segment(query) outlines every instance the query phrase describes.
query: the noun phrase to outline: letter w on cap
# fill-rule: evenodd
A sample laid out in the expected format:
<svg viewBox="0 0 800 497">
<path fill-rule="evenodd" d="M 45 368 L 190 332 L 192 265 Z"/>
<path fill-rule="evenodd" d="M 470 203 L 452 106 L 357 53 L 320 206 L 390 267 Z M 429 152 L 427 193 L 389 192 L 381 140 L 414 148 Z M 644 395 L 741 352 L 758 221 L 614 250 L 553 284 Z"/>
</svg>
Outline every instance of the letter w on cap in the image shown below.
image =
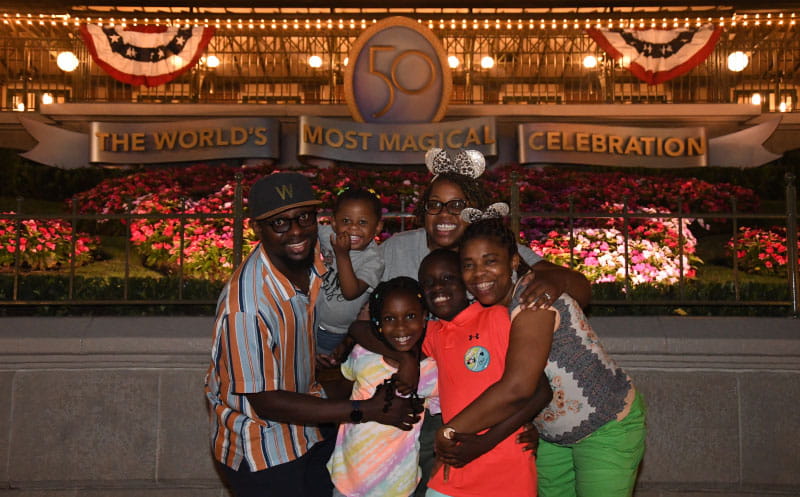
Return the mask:
<svg viewBox="0 0 800 497">
<path fill-rule="evenodd" d="M 280 186 L 276 186 L 275 189 L 278 194 L 282 200 L 286 200 L 288 196 L 291 199 L 293 196 L 293 190 L 292 185 L 282 185 Z"/>
</svg>

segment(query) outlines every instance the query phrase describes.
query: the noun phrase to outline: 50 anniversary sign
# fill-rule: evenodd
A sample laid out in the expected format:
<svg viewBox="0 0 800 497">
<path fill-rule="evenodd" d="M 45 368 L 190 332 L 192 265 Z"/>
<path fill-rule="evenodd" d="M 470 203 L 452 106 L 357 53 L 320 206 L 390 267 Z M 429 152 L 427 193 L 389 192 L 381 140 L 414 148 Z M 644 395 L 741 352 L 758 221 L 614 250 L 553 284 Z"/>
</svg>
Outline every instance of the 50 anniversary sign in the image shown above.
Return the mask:
<svg viewBox="0 0 800 497">
<path fill-rule="evenodd" d="M 429 147 L 478 149 L 486 156 L 497 156 L 496 126 L 494 118 L 480 118 L 442 122 L 452 91 L 452 78 L 441 43 L 431 31 L 412 19 L 401 17 L 391 17 L 376 23 L 361 34 L 352 47 L 345 76 L 345 97 L 354 122 L 313 116 L 301 116 L 298 125 L 298 155 L 347 162 L 370 164 L 421 164 Z"/>
<path fill-rule="evenodd" d="M 437 122 L 443 117 L 452 91 L 452 80 L 445 53 L 439 41 L 432 32 L 415 21 L 404 17 L 389 17 L 373 25 L 362 33 L 351 48 L 348 66 L 345 73 L 345 95 L 352 116 L 358 122 L 381 123 L 408 123 Z"/>
</svg>

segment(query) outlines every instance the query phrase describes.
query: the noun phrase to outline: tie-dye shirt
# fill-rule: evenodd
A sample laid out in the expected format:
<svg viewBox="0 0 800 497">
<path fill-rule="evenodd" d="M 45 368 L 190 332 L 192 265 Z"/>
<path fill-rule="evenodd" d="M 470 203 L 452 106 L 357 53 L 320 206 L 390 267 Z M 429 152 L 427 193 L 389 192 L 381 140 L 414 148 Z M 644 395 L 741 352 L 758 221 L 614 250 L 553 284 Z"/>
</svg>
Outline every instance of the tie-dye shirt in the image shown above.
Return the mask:
<svg viewBox="0 0 800 497">
<path fill-rule="evenodd" d="M 334 452 L 327 465 L 333 482 L 339 492 L 350 497 L 407 497 L 412 494 L 420 478 L 419 459 L 419 434 L 422 424 L 421 420 L 409 431 L 373 422 L 357 424 L 345 423 L 340 425 Z M 347 360 L 341 366 L 343 375 L 354 382 L 351 398 L 355 400 L 370 399 L 379 385 L 398 370 L 385 362 L 381 356 L 356 345 Z M 438 395 L 436 362 L 427 357 L 420 363 L 420 378 L 417 392 L 420 397 L 426 397 L 426 403 L 430 397 Z"/>
</svg>

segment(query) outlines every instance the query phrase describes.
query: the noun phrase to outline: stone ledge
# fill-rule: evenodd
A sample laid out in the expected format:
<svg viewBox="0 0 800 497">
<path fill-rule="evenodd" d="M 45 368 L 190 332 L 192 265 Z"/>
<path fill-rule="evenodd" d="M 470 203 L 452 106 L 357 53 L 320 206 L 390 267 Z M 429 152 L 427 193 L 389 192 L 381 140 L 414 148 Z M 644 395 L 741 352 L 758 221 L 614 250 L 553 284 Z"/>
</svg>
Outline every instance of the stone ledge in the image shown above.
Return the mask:
<svg viewBox="0 0 800 497">
<path fill-rule="evenodd" d="M 0 318 L 0 496 L 42 497 L 226 497 L 208 453 L 206 405 L 201 382 L 209 362 L 213 317 L 103 317 L 99 318 Z M 796 408 L 800 394 L 800 322 L 792 319 L 758 318 L 600 317 L 591 320 L 610 352 L 632 375 L 648 404 L 648 448 L 635 497 L 751 497 L 800 495 L 796 442 L 800 416 Z M 41 419 L 48 419 L 47 430 L 42 430 Z M 106 456 L 114 453 L 113 464 Z"/>
<path fill-rule="evenodd" d="M 667 484 L 651 483 L 639 483 L 636 488 L 635 497 L 758 497 L 777 496 L 796 497 L 798 489 L 796 486 L 778 485 L 723 485 L 711 483 L 686 484 L 674 483 Z"/>
<path fill-rule="evenodd" d="M 213 317 L 59 317 L 55 318 L 29 317 L 0 318 L 0 349 L 3 355 L 46 354 L 65 355 L 142 354 L 190 354 L 207 355 L 213 331 Z"/>
<path fill-rule="evenodd" d="M 0 318 L 0 370 L 74 368 L 89 364 L 96 368 L 187 368 L 206 367 L 213 330 L 213 317 L 78 317 L 56 318 L 26 317 Z M 624 366 L 633 369 L 757 370 L 800 371 L 800 321 L 790 318 L 632 316 L 626 317 L 595 317 L 591 322 L 609 352 Z"/>
<path fill-rule="evenodd" d="M 22 317 L 0 318 L 0 350 L 2 355 L 46 354 L 67 355 L 72 354 L 93 355 L 116 354 L 188 354 L 207 355 L 213 332 L 213 317 L 204 317 Z M 625 317 L 591 317 L 591 322 L 609 351 L 614 354 L 633 354 L 640 353 L 657 354 L 722 355 L 800 357 L 800 321 L 790 318 L 629 316 Z"/>
</svg>

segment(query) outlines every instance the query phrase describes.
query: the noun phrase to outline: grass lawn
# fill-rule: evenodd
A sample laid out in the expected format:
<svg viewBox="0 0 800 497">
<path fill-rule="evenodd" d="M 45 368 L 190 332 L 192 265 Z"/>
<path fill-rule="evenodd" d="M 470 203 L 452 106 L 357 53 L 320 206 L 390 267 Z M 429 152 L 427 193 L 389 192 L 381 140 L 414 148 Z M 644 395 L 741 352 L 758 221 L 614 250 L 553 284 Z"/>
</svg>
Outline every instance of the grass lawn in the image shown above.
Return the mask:
<svg viewBox="0 0 800 497">
<path fill-rule="evenodd" d="M 726 283 L 734 281 L 734 272 L 732 268 L 725 266 L 710 264 L 705 264 L 698 267 L 697 274 L 697 279 L 709 283 Z M 740 283 L 756 283 L 780 285 L 786 283 L 786 277 L 770 276 L 745 273 L 740 270 L 736 276 Z"/>
<path fill-rule="evenodd" d="M 25 198 L 22 203 L 22 212 L 34 214 L 67 214 L 69 213 L 65 204 L 59 201 L 50 201 L 37 199 Z M 0 212 L 18 211 L 18 205 L 17 198 L 6 196 L 0 196 Z"/>
<path fill-rule="evenodd" d="M 113 276 L 122 277 L 125 273 L 125 237 L 121 236 L 101 236 L 100 250 L 102 259 L 85 266 L 77 267 L 75 271 L 77 275 L 88 277 L 104 277 Z M 140 257 L 135 251 L 133 247 L 131 247 L 129 266 L 129 273 L 130 277 L 139 277 L 159 279 L 165 277 L 160 273 L 143 266 Z"/>
<path fill-rule="evenodd" d="M 735 274 L 732 267 L 733 261 L 726 245 L 730 239 L 730 234 L 714 234 L 698 238 L 696 254 L 704 262 L 697 267 L 697 279 L 709 283 L 722 283 L 733 282 L 736 277 L 740 283 L 784 284 L 787 280 L 787 276 L 769 276 L 757 274 L 751 274 L 740 271 Z"/>
</svg>

